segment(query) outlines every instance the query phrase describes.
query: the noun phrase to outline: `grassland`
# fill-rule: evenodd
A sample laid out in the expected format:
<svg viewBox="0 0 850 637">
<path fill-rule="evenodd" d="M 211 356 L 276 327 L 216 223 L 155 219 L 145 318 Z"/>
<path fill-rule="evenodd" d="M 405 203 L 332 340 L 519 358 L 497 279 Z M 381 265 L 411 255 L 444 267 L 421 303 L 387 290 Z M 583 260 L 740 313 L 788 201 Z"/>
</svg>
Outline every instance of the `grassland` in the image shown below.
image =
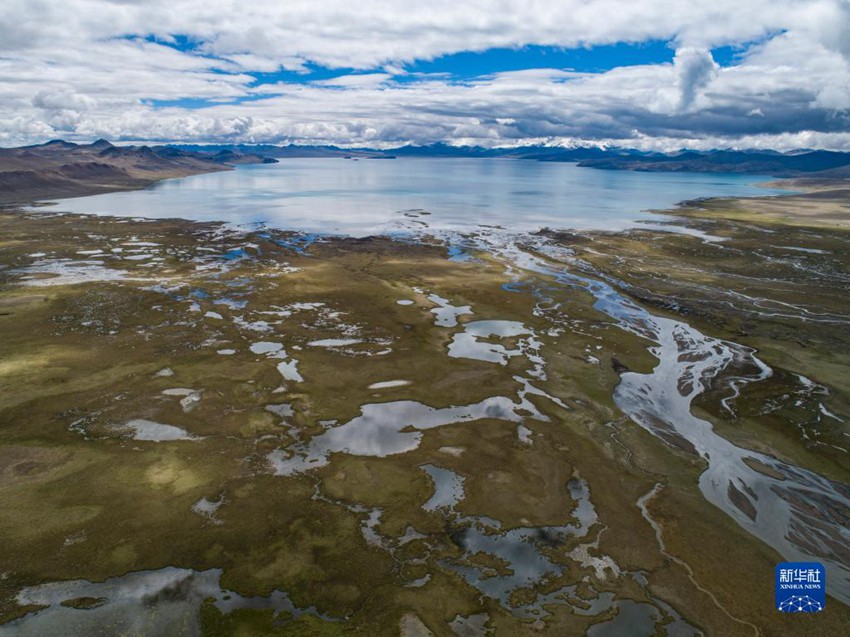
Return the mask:
<svg viewBox="0 0 850 637">
<path fill-rule="evenodd" d="M 263 230 L 236 232 L 217 225 L 4 211 L 0 216 L 0 617 L 0 635 L 39 618 L 39 605 L 22 603 L 21 592 L 44 583 L 80 579 L 94 582 L 173 566 L 201 573 L 220 568 L 220 587 L 227 595 L 255 599 L 285 592 L 300 613 L 250 602 L 234 609 L 207 596 L 171 634 L 249 635 L 278 634 L 450 635 L 463 619 L 484 615 L 483 626 L 499 635 L 578 634 L 614 618 L 616 605 L 586 614 L 589 599 L 632 600 L 655 608 L 658 634 L 677 617 L 709 635 L 788 634 L 795 621 L 773 610 L 772 572 L 780 557 L 703 499 L 697 484 L 704 461 L 661 442 L 623 417 L 610 398 L 623 369 L 648 370 L 655 364 L 644 340 L 617 327 L 582 289 L 552 286 L 547 292 L 556 311 L 541 314 L 535 297 L 517 292 L 531 276 L 506 273 L 504 264 L 483 253 L 464 263 L 447 260 L 444 247 L 382 239 L 330 239 L 305 246 L 297 235 Z M 751 345 L 782 373 L 744 390 L 734 419 L 723 411 L 721 391 L 705 393 L 697 407 L 734 443 L 778 455 L 847 484 L 846 425 L 817 416 L 814 405 L 779 401 L 800 373 L 831 389 L 827 406 L 840 418 L 850 415 L 846 327 L 806 320 L 810 312 L 846 317 L 849 234 L 836 224 L 786 224 L 742 203 L 677 210 L 691 226 L 725 239 L 719 243 L 655 231 L 553 237 L 598 271 L 617 278 L 626 292 L 658 313 L 683 317 L 711 333 Z M 534 366 L 527 356 L 512 356 L 506 364 L 446 356 L 448 344 L 467 322 L 486 319 L 517 321 L 535 332 L 547 374 L 534 385 L 563 404 L 536 394 L 529 397 L 540 418 L 526 417 L 531 444 L 518 438 L 516 422 L 493 416 L 425 429 L 415 450 L 384 456 L 336 452 L 321 467 L 291 475 L 275 475 L 269 454 L 288 453 L 334 426 L 358 418 L 364 405 L 413 400 L 437 409 L 472 404 L 500 395 L 517 402 L 520 378 Z M 463 518 L 486 515 L 510 529 L 564 526 L 575 520 L 577 503 L 566 486 L 575 478 L 586 482 L 597 519 L 583 536 L 536 540 L 535 547 L 559 569 L 515 591 L 508 602 L 487 597 L 447 565 L 480 567 L 487 578 L 506 574 L 498 556 L 462 550 Z M 465 496 L 454 509 L 423 510 L 435 487 L 421 466 L 448 468 L 463 479 Z M 819 634 L 840 634 L 850 619 L 850 608 L 835 601 L 805 625 Z M 472 311 L 453 328 L 435 324 L 433 294 Z M 184 439 L 140 440 L 129 424 L 140 419 L 182 430 Z M 96 595 L 63 599 L 63 613 L 110 612 Z M 277 364 L 296 361 L 300 382 L 282 376 Z M 411 384 L 379 390 L 369 386 L 398 378 Z M 515 347 L 518 339 L 489 339 L 489 343 Z M 201 500 L 221 504 L 207 513 L 197 507 Z M 536 602 L 542 611 L 530 617 L 521 610 Z M 316 345 L 329 339 L 345 339 L 343 345 Z"/>
</svg>

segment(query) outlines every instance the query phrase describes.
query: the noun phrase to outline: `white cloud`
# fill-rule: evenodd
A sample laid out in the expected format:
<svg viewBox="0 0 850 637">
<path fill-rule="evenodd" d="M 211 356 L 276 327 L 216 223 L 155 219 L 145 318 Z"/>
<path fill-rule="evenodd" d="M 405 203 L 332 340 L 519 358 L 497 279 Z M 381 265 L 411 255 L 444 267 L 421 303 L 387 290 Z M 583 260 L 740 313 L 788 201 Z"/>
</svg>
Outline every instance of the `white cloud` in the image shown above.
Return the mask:
<svg viewBox="0 0 850 637">
<path fill-rule="evenodd" d="M 50 110 L 67 110 L 84 111 L 94 107 L 97 101 L 86 95 L 82 95 L 68 89 L 52 90 L 46 89 L 38 92 L 34 97 L 32 101 L 33 106 L 41 109 Z"/>
<path fill-rule="evenodd" d="M 493 0 L 410 2 L 383 0 L 344 1 L 148 0 L 142 4 L 123 0 L 4 0 L 0 7 L 0 139 L 5 143 L 36 142 L 47 137 L 261 141 L 382 145 L 459 139 L 489 145 L 552 141 L 568 143 L 579 139 L 627 144 L 799 144 L 805 141 L 831 147 L 846 147 L 850 118 L 850 4 L 845 0 L 594 0 Z M 457 52 L 534 45 L 570 47 L 653 40 L 670 41 L 676 50 L 674 64 L 620 67 L 604 73 L 582 74 L 557 68 L 495 74 L 460 83 L 440 75 L 407 74 L 411 62 Z M 251 73 L 271 73 L 281 68 L 304 73 L 308 64 L 357 71 L 322 83 L 257 85 Z M 719 68 L 709 50 L 720 45 L 741 45 L 740 59 L 733 67 Z M 152 102 L 209 100 L 209 108 L 152 108 Z M 184 39 L 192 44 L 185 52 L 172 46 Z"/>
<path fill-rule="evenodd" d="M 313 82 L 315 86 L 324 86 L 342 88 L 361 88 L 378 87 L 390 80 L 393 76 L 387 73 L 367 73 L 365 74 L 353 74 L 340 76 L 330 79 Z"/>
<path fill-rule="evenodd" d="M 707 87 L 712 80 L 716 77 L 719 67 L 714 61 L 709 51 L 692 47 L 684 47 L 677 50 L 674 60 L 674 66 L 677 72 L 677 82 L 679 90 L 679 110 L 684 111 L 691 109 L 698 95 L 699 91 Z"/>
<path fill-rule="evenodd" d="M 819 91 L 813 103 L 814 106 L 826 109 L 838 111 L 844 111 L 850 109 L 850 84 L 846 84 L 842 86 L 829 86 L 825 87 Z"/>
</svg>

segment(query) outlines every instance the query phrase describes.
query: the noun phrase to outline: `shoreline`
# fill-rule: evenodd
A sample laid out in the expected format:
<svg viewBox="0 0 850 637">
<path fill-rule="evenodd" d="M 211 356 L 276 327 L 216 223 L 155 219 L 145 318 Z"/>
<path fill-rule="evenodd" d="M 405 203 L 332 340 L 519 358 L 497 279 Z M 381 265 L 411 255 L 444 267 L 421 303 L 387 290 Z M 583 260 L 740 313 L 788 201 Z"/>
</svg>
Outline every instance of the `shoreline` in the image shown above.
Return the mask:
<svg viewBox="0 0 850 637">
<path fill-rule="evenodd" d="M 169 174 L 146 178 L 137 178 L 131 183 L 99 184 L 87 183 L 68 185 L 62 185 L 55 195 L 53 194 L 37 199 L 28 199 L 29 195 L 23 195 L 23 200 L 15 200 L 20 195 L 9 195 L 8 200 L 4 197 L 4 193 L 0 190 L 0 208 L 43 205 L 50 205 L 55 200 L 74 199 L 105 194 L 143 190 L 163 181 L 177 179 L 183 179 L 200 175 L 235 170 L 234 166 L 223 165 L 219 168 L 200 169 L 184 174 Z M 0 179 L 4 173 L 0 171 Z"/>
<path fill-rule="evenodd" d="M 0 204 L 24 204 L 33 201 L 34 197 L 60 199 L 142 189 L 163 180 L 230 170 L 236 165 L 254 163 L 275 163 L 273 159 L 234 153 L 219 153 L 215 155 L 189 152 L 167 147 L 131 146 L 116 146 L 102 139 L 88 145 L 82 145 L 56 140 L 40 145 L 15 148 L 0 148 Z"/>
<path fill-rule="evenodd" d="M 788 189 L 793 191 L 781 194 L 737 197 L 733 196 L 710 196 L 693 199 L 684 199 L 667 208 L 651 208 L 640 211 L 645 213 L 685 218 L 700 217 L 699 211 L 710 210 L 714 218 L 759 221 L 800 226 L 844 228 L 850 229 L 850 215 L 835 215 L 831 213 L 841 210 L 844 200 L 850 201 L 850 179 L 837 178 L 823 179 L 791 178 L 773 181 L 753 182 L 756 187 Z M 103 194 L 143 190 L 166 180 L 187 178 L 199 175 L 234 170 L 236 166 L 223 166 L 219 169 L 200 170 L 191 174 L 158 177 L 141 184 L 131 186 L 109 185 L 103 189 L 47 199 L 5 202 L 0 197 L 0 210 L 16 210 L 27 212 L 26 208 L 47 208 L 60 204 L 61 199 L 76 199 Z M 557 228 L 543 226 L 529 233 L 620 233 L 641 230 L 641 223 L 653 223 L 649 220 L 641 220 L 633 227 L 618 230 Z M 799 203 L 825 204 L 834 203 L 830 210 L 813 210 L 804 215 L 794 216 L 789 208 Z M 130 218 L 143 218 L 154 222 L 160 218 L 136 215 L 125 217 L 113 215 L 103 215 L 103 217 Z M 280 229 L 285 232 L 312 234 L 318 233 L 295 229 Z M 204 220 L 199 223 L 219 223 L 227 225 L 232 223 L 224 220 Z M 101 216 L 96 213 L 74 212 L 63 212 L 60 214 L 72 214 Z M 750 210 L 744 213 L 743 208 L 759 208 L 761 215 Z M 374 236 L 393 236 L 388 232 L 375 232 Z M 329 234 L 320 236 L 339 237 L 349 237 L 345 234 Z M 196 221 L 183 217 L 173 217 L 188 222 Z"/>
<path fill-rule="evenodd" d="M 716 220 L 762 223 L 780 226 L 850 230 L 850 180 L 818 180 L 817 184 L 808 185 L 793 179 L 793 181 L 767 182 L 764 187 L 792 186 L 803 192 L 755 197 L 712 197 L 704 199 L 682 201 L 675 209 L 653 211 L 662 214 L 705 221 Z"/>
</svg>

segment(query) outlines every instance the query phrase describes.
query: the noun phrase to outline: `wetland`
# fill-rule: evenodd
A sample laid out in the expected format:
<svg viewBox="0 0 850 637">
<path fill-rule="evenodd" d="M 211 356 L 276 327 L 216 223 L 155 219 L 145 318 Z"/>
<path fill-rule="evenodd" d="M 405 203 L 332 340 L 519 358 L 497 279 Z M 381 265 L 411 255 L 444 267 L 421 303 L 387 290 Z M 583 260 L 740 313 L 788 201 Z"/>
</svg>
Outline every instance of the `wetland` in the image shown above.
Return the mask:
<svg viewBox="0 0 850 637">
<path fill-rule="evenodd" d="M 510 213 L 485 224 L 454 221 L 463 204 L 452 193 L 424 202 L 411 185 L 398 212 L 380 211 L 390 194 L 376 187 L 359 205 L 377 210 L 376 217 L 342 222 L 322 233 L 330 207 L 303 192 L 292 224 L 269 222 L 283 213 L 215 217 L 215 203 L 191 220 L 144 213 L 160 193 L 204 192 L 206 180 L 257 178 L 281 166 L 248 166 L 133 193 L 119 193 L 0 213 L 0 635 L 339 635 L 782 635 L 797 623 L 773 608 L 773 568 L 784 559 L 822 561 L 829 572 L 827 608 L 806 622 L 817 635 L 840 635 L 850 620 L 850 341 L 847 337 L 850 276 L 850 192 L 841 182 L 793 195 L 779 196 L 696 200 L 639 218 L 655 198 L 627 203 L 643 186 L 611 204 L 621 212 L 608 227 L 563 224 L 545 210 L 526 227 L 508 230 Z M 321 212 L 312 225 L 300 222 L 299 211 L 314 203 Z M 222 194 L 225 210 L 237 210 L 230 190 Z"/>
</svg>

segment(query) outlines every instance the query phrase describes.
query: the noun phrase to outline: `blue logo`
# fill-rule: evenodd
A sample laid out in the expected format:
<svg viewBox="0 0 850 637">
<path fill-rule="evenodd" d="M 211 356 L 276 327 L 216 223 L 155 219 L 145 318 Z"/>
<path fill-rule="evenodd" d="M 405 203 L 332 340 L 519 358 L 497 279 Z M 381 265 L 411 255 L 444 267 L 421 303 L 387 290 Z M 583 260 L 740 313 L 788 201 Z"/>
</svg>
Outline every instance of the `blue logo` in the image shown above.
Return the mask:
<svg viewBox="0 0 850 637">
<path fill-rule="evenodd" d="M 775 569 L 775 603 L 779 611 L 789 613 L 817 613 L 824 609 L 826 602 L 826 573 L 823 565 L 815 562 L 788 562 L 778 564 Z"/>
</svg>

